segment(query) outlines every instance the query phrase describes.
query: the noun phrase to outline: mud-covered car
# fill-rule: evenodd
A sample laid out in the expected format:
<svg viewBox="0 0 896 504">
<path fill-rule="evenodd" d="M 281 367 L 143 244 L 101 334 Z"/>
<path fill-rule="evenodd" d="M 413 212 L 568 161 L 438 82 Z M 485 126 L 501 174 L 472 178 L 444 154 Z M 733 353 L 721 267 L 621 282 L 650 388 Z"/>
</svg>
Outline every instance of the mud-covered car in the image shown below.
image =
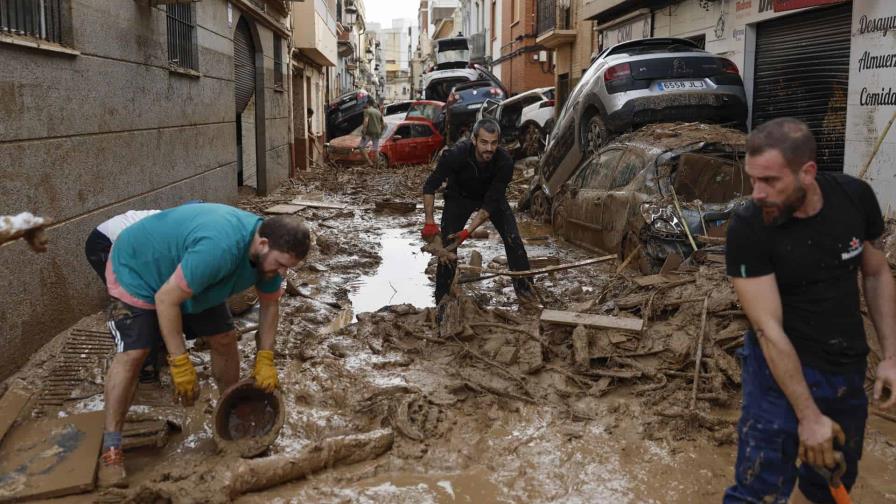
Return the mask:
<svg viewBox="0 0 896 504">
<path fill-rule="evenodd" d="M 729 60 L 701 49 L 689 40 L 672 38 L 651 38 L 617 44 L 599 54 L 571 93 L 558 116 L 541 161 L 547 197 L 551 198 L 561 183 L 587 158 L 616 135 L 639 128 L 645 124 L 680 121 L 694 121 L 728 125 L 738 128 L 744 127 L 747 111 L 745 92 L 737 66 Z"/>
<path fill-rule="evenodd" d="M 745 133 L 715 125 L 681 123 L 649 125 L 636 132 L 622 136 L 607 145 L 580 166 L 569 180 L 563 183 L 551 207 L 551 220 L 558 235 L 569 242 L 603 253 L 617 253 L 624 258 L 638 249 L 638 259 L 631 262 L 643 272 L 656 272 L 671 253 L 687 257 L 694 251 L 725 236 L 729 219 L 737 208 L 748 203 L 752 188 L 743 168 Z"/>
</svg>

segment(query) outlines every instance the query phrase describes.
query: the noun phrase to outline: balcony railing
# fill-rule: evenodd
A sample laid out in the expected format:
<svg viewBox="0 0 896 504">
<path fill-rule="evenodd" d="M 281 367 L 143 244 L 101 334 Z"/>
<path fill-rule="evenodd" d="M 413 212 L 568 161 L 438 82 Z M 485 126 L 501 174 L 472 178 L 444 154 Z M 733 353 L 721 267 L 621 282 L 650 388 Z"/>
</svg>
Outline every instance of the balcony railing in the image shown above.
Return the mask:
<svg viewBox="0 0 896 504">
<path fill-rule="evenodd" d="M 537 0 L 537 9 L 536 30 L 538 35 L 541 35 L 552 30 L 569 30 L 573 29 L 571 11 L 569 4 L 569 0 Z"/>
</svg>

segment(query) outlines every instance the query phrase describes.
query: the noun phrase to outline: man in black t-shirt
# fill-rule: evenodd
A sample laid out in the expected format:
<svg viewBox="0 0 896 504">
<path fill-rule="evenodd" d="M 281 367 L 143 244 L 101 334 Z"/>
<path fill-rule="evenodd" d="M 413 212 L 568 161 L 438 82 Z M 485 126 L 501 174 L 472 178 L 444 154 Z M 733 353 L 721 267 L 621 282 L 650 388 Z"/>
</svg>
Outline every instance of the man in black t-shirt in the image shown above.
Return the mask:
<svg viewBox="0 0 896 504">
<path fill-rule="evenodd" d="M 896 290 L 886 258 L 874 242 L 880 238 L 884 225 L 876 197 L 866 182 L 846 175 L 817 172 L 815 139 L 803 122 L 786 118 L 773 120 L 756 128 L 747 139 L 746 171 L 753 183 L 752 203 L 732 219 L 728 232 L 726 258 L 728 274 L 754 330 L 746 334 L 743 351 L 743 401 L 735 477 L 737 483 L 726 491 L 724 503 L 759 502 L 786 503 L 798 478 L 800 487 L 792 502 L 833 502 L 826 480 L 810 466 L 835 467 L 835 450 L 842 453 L 848 469 L 842 479 L 848 490 L 856 480 L 868 408 L 864 382 L 868 349 L 861 312 L 857 273 L 861 270 L 865 297 L 883 352 L 874 389 L 875 401 L 896 387 Z M 890 408 L 896 401 L 892 395 L 881 407 Z M 794 465 L 798 457 L 804 463 L 798 468 Z"/>
</svg>

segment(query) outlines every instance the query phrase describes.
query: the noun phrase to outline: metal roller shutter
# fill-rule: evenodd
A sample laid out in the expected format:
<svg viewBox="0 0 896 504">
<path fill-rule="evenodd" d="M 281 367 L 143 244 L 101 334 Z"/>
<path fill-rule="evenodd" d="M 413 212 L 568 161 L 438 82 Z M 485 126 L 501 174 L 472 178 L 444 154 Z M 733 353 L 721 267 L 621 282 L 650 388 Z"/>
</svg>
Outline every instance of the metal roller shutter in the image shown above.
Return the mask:
<svg viewBox="0 0 896 504">
<path fill-rule="evenodd" d="M 843 167 L 850 47 L 852 2 L 833 7 L 809 11 L 758 24 L 757 32 L 752 128 L 777 117 L 794 117 L 805 121 L 814 133 L 818 144 L 818 165 L 821 170 L 842 171 Z"/>
<path fill-rule="evenodd" d="M 248 23 L 241 17 L 234 34 L 234 72 L 236 113 L 241 114 L 245 109 L 255 90 L 255 52 Z"/>
</svg>

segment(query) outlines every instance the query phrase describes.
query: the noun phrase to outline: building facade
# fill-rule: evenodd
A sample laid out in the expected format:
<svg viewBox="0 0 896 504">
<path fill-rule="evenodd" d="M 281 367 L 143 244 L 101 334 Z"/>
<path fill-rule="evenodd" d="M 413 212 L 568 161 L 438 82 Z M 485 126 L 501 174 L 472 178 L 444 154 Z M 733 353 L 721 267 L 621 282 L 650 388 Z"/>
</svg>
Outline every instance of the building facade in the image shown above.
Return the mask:
<svg viewBox="0 0 896 504">
<path fill-rule="evenodd" d="M 0 212 L 6 215 L 26 211 L 51 217 L 56 223 L 48 229 L 50 252 L 33 255 L 20 240 L 0 246 L 4 277 L 13 287 L 0 294 L 0 379 L 5 378 L 54 335 L 86 315 L 102 308 L 108 299 L 101 283 L 84 258 L 84 239 L 98 223 L 127 210 L 167 208 L 196 198 L 217 202 L 234 202 L 240 188 L 263 195 L 288 177 L 290 160 L 289 101 L 287 71 L 289 37 L 287 3 L 280 1 L 206 0 L 196 3 L 157 5 L 147 1 L 122 2 L 47 0 L 39 23 L 17 24 L 18 16 L 4 17 L 0 32 L 0 57 L 4 70 L 0 82 L 0 194 Z M 15 9 L 24 4 L 7 2 L 4 9 Z"/>
<path fill-rule="evenodd" d="M 501 39 L 500 54 L 494 52 L 492 66 L 498 70 L 501 80 L 512 96 L 534 88 L 552 86 L 554 82 L 554 72 L 546 52 L 536 41 L 536 0 L 503 0 L 501 19 Z"/>
<path fill-rule="evenodd" d="M 293 127 L 293 170 L 307 170 L 316 162 L 321 162 L 325 131 L 325 111 L 336 87 L 337 42 L 336 0 L 311 0 L 291 3 L 292 50 L 291 55 L 291 87 Z"/>
</svg>

